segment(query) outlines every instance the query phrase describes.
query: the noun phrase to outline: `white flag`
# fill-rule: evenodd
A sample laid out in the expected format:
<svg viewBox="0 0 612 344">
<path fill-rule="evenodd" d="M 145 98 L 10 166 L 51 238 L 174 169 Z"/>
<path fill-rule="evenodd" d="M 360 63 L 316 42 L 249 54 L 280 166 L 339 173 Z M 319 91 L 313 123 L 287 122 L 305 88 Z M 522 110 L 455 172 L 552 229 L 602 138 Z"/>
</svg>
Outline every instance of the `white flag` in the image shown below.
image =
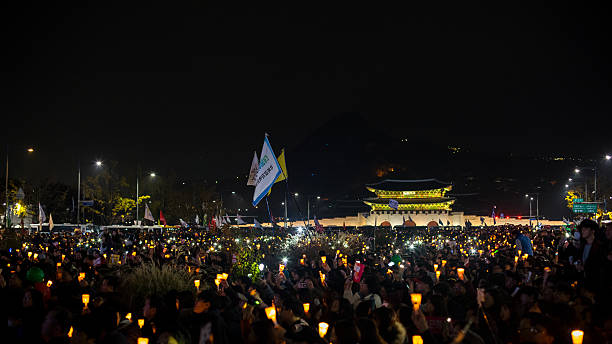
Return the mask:
<svg viewBox="0 0 612 344">
<path fill-rule="evenodd" d="M 225 218 L 226 223 L 231 225 L 231 220 L 227 214 L 226 213 Z"/>
<path fill-rule="evenodd" d="M 39 214 L 38 219 L 39 217 L 39 223 L 41 224 L 45 222 L 46 221 L 46 217 L 42 207 L 40 203 L 39 204 Z"/>
<path fill-rule="evenodd" d="M 257 219 L 254 219 L 254 227 L 257 228 L 262 228 L 261 224 L 259 223 Z"/>
<path fill-rule="evenodd" d="M 152 214 L 148 206 L 149 205 L 145 203 L 145 212 L 144 219 L 146 219 L 154 222 L 154 219 Z"/>
<path fill-rule="evenodd" d="M 238 213 L 236 217 L 237 221 L 237 224 L 240 225 L 244 225 L 245 223 L 242 219 Z"/>
<path fill-rule="evenodd" d="M 199 225 L 199 218 L 198 214 L 196 214 L 195 221 L 196 225 Z"/>
<path fill-rule="evenodd" d="M 51 232 L 53 230 L 54 224 L 52 219 L 52 215 L 50 212 L 49 221 L 49 231 Z"/>
<path fill-rule="evenodd" d="M 250 170 L 249 178 L 247 182 L 247 186 L 255 186 L 256 184 L 256 180 L 258 169 L 259 161 L 257 157 L 256 152 L 254 152 L 254 156 L 252 162 Z"/>
<path fill-rule="evenodd" d="M 180 223 L 182 227 L 189 227 L 189 226 L 183 219 L 179 219 Z"/>
<path fill-rule="evenodd" d="M 260 158 L 256 180 L 255 190 L 252 203 L 255 207 L 268 192 L 274 183 L 277 177 L 282 173 L 281 168 L 273 152 L 272 148 L 266 135 L 262 149 L 262 152 Z"/>
</svg>

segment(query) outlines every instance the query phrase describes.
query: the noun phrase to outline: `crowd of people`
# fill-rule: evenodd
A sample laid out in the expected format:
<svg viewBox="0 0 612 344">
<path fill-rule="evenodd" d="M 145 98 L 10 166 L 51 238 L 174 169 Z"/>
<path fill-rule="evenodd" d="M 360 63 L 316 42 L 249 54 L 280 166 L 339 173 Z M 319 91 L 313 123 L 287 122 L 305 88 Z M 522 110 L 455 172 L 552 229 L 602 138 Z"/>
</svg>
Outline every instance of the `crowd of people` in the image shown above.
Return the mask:
<svg viewBox="0 0 612 344">
<path fill-rule="evenodd" d="M 3 342 L 12 343 L 423 343 L 569 343 L 580 338 L 585 343 L 612 343 L 612 319 L 610 315 L 612 279 L 612 225 L 583 220 L 579 224 L 560 228 L 538 228 L 504 225 L 456 229 L 434 228 L 402 231 L 379 229 L 370 236 L 359 232 L 318 234 L 314 231 L 277 229 L 272 233 L 257 232 L 203 231 L 187 228 L 157 231 L 143 230 L 106 230 L 100 233 L 72 233 L 2 232 L 0 287 L 3 305 L 8 317 L 8 330 Z M 151 284 L 155 276 L 143 276 L 141 298 L 125 282 L 129 274 L 143 265 L 167 268 L 188 282 L 187 286 L 164 290 Z M 287 241 L 299 235 L 299 240 L 287 249 Z M 317 246 L 322 235 L 329 238 L 329 243 Z M 163 279 L 162 287 L 171 283 Z"/>
</svg>

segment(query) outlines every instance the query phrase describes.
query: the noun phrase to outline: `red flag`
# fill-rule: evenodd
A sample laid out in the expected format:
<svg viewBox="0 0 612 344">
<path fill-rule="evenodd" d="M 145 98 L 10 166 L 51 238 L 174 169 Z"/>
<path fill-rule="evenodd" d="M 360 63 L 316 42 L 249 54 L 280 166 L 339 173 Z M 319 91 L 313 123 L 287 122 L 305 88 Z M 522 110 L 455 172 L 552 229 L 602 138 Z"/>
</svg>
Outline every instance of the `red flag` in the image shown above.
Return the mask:
<svg viewBox="0 0 612 344">
<path fill-rule="evenodd" d="M 166 219 L 165 218 L 161 210 L 160 211 L 160 215 L 159 219 L 162 224 L 163 222 L 163 225 L 167 225 Z"/>
<path fill-rule="evenodd" d="M 356 262 L 354 266 L 354 271 L 353 280 L 357 283 L 359 283 L 361 280 L 365 267 L 364 265 L 358 262 Z"/>
<path fill-rule="evenodd" d="M 345 232 L 346 230 L 346 224 L 347 223 L 343 222 L 343 228 Z"/>
</svg>

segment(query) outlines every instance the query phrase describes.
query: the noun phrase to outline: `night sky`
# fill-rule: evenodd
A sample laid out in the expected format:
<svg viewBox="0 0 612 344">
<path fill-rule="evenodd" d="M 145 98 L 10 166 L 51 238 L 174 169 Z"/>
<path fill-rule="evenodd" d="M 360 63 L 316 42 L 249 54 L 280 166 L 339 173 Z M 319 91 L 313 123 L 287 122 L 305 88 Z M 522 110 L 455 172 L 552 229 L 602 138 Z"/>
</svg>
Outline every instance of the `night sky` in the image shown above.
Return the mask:
<svg viewBox="0 0 612 344">
<path fill-rule="evenodd" d="M 469 158 L 499 156 L 569 156 L 593 158 L 612 151 L 610 78 L 612 74 L 610 43 L 611 24 L 606 9 L 576 3 L 545 7 L 492 4 L 488 7 L 473 7 L 457 1 L 449 4 L 425 2 L 396 8 L 384 3 L 319 5 L 303 2 L 292 4 L 207 2 L 203 1 L 153 3 L 82 1 L 76 6 L 20 1 L 4 8 L 3 123 L 2 135 L 12 157 L 11 174 L 19 176 L 50 176 L 66 182 L 75 182 L 77 160 L 86 165 L 97 159 L 116 160 L 127 175 L 139 164 L 144 170 L 175 171 L 182 179 L 227 179 L 247 175 L 254 149 L 260 153 L 264 132 L 268 132 L 277 155 L 285 146 L 293 189 L 327 193 L 333 198 L 356 199 L 354 192 L 375 179 L 371 171 L 378 164 L 394 163 L 410 165 L 410 177 L 459 180 L 468 163 L 434 157 L 417 151 L 434 152 L 449 145 L 461 146 L 474 154 Z M 515 164 L 497 160 L 490 162 L 507 174 L 530 175 Z M 521 194 L 539 182 L 539 170 L 529 183 L 515 191 Z M 26 146 L 35 146 L 35 154 L 27 157 L 23 152 Z M 471 167 L 475 175 L 488 166 Z M 407 137 L 413 145 L 396 144 Z M 450 162 L 462 168 L 444 168 Z M 238 189 L 247 197 L 250 188 Z"/>
</svg>

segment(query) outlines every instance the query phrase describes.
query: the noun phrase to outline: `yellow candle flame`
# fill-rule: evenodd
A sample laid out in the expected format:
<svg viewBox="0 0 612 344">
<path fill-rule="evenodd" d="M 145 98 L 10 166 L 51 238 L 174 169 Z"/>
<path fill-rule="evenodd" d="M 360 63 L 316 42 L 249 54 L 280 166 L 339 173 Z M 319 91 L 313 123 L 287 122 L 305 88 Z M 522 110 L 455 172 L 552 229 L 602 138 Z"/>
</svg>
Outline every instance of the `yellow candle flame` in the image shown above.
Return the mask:
<svg viewBox="0 0 612 344">
<path fill-rule="evenodd" d="M 438 264 L 434 264 L 433 267 L 434 267 L 434 271 L 437 271 L 438 269 L 439 264 L 438 266 Z"/>
<path fill-rule="evenodd" d="M 137 342 L 137 344 L 147 344 L 149 343 L 149 339 L 147 338 L 142 337 L 138 337 Z"/>
<path fill-rule="evenodd" d="M 422 337 L 418 335 L 414 335 L 413 337 L 412 335 L 412 344 L 423 344 L 423 340 Z"/>
<path fill-rule="evenodd" d="M 457 268 L 457 273 L 459 278 L 462 280 L 464 279 L 464 268 Z"/>
<path fill-rule="evenodd" d="M 279 272 L 283 273 L 282 272 L 284 271 L 285 265 L 281 264 L 279 264 Z"/>
<path fill-rule="evenodd" d="M 131 321 L 132 315 L 132 313 L 127 313 L 125 318 L 129 320 L 130 321 Z"/>
<path fill-rule="evenodd" d="M 48 286 L 46 287 L 51 287 L 53 282 L 50 280 L 49 280 L 46 285 Z"/>
<path fill-rule="evenodd" d="M 323 338 L 326 334 L 328 330 L 329 326 L 327 323 L 324 322 L 320 322 L 318 326 L 319 335 Z"/>
<path fill-rule="evenodd" d="M 321 259 L 322 263 L 325 264 L 326 262 L 326 256 L 322 256 Z"/>
<path fill-rule="evenodd" d="M 274 306 L 275 305 L 265 308 L 265 311 L 267 318 L 271 320 L 276 324 L 276 310 Z"/>
<path fill-rule="evenodd" d="M 411 300 L 415 311 L 418 311 L 421 303 L 422 297 L 423 296 L 419 293 L 411 293 Z"/>
<path fill-rule="evenodd" d="M 73 332 L 73 327 L 71 326 L 68 332 L 67 336 L 70 338 L 72 338 Z"/>
<path fill-rule="evenodd" d="M 441 263 L 442 261 L 442 267 L 446 267 L 445 266 L 447 262 L 446 260 L 442 260 Z"/>
<path fill-rule="evenodd" d="M 139 328 L 141 328 L 145 325 L 144 324 L 145 319 L 141 318 L 142 319 L 138 319 L 138 324 Z"/>
<path fill-rule="evenodd" d="M 582 344 L 584 332 L 580 330 L 575 330 L 571 332 L 572 338 L 572 343 L 575 344 Z"/>
<path fill-rule="evenodd" d="M 303 304 L 304 312 L 307 313 L 308 313 L 310 308 L 310 303 L 305 303 Z"/>
<path fill-rule="evenodd" d="M 441 270 L 440 272 L 439 270 L 435 272 L 436 276 L 436 278 L 438 281 L 441 274 Z"/>
<path fill-rule="evenodd" d="M 84 278 L 85 280 L 85 274 L 86 273 L 83 272 L 79 273 L 78 280 L 80 283 Z"/>
<path fill-rule="evenodd" d="M 87 308 L 87 303 L 88 305 L 90 299 L 90 295 L 88 294 L 82 294 L 82 301 L 85 305 Z"/>
<path fill-rule="evenodd" d="M 194 280 L 194 284 L 196 288 L 199 288 L 200 284 L 200 280 L 199 279 L 195 279 L 197 280 Z"/>
</svg>

